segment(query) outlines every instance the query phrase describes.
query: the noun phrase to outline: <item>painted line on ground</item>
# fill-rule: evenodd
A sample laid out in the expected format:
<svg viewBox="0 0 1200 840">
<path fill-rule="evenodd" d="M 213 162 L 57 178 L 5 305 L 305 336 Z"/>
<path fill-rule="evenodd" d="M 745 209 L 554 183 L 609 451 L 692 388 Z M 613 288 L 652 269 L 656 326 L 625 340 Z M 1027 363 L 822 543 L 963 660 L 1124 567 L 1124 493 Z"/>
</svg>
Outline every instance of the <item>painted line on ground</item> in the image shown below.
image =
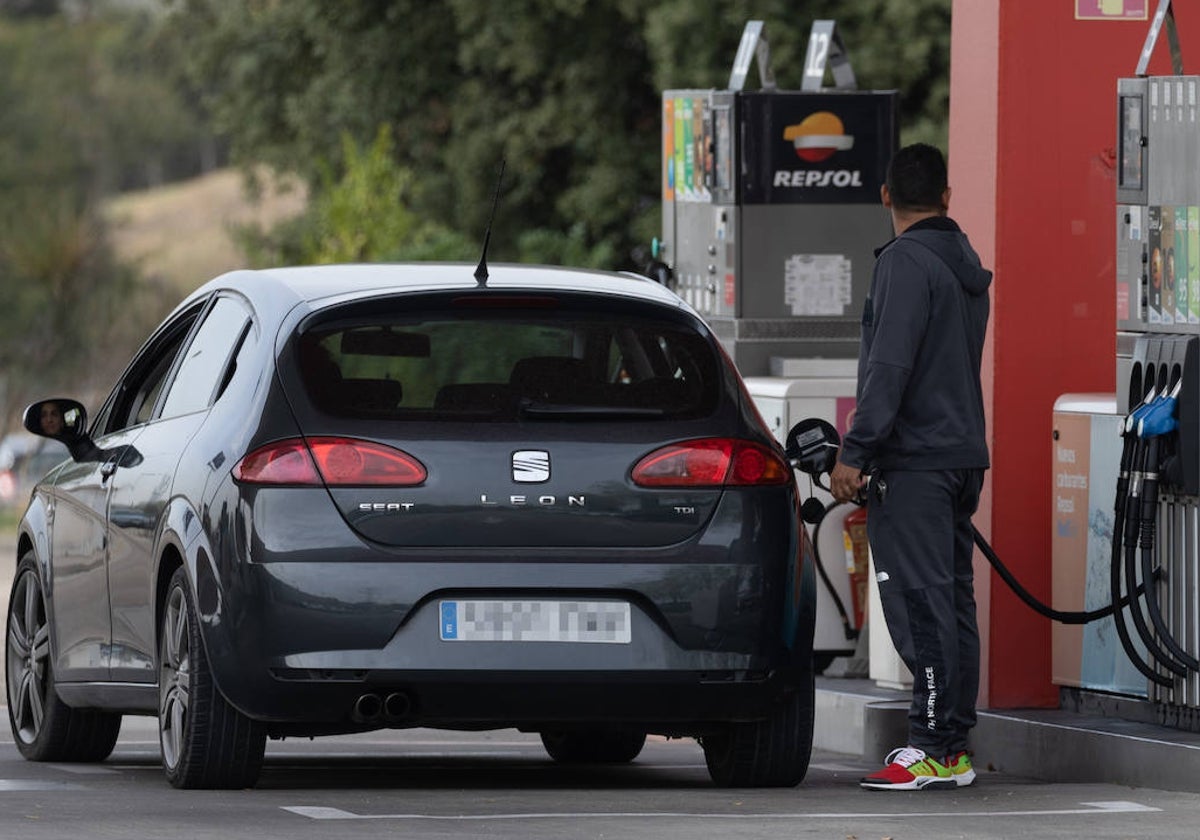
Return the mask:
<svg viewBox="0 0 1200 840">
<path fill-rule="evenodd" d="M 82 764 L 45 764 L 44 767 L 59 771 L 77 775 L 118 775 L 119 771 L 108 766 L 102 766 Z"/>
<path fill-rule="evenodd" d="M 898 819 L 944 817 L 989 817 L 1103 815 L 1158 812 L 1162 809 L 1127 801 L 1080 802 L 1085 808 L 1072 809 L 971 811 L 921 812 L 903 813 L 892 811 L 874 813 L 858 811 L 836 813 L 830 812 L 754 813 L 618 812 L 537 812 L 481 814 L 358 814 L 337 808 L 314 806 L 281 806 L 282 810 L 314 820 L 402 820 L 457 821 L 587 819 L 718 819 L 741 820 L 868 819 Z"/>
<path fill-rule="evenodd" d="M 20 780 L 0 779 L 0 792 L 54 791 L 65 790 L 79 790 L 86 789 L 84 786 L 72 783 L 31 780 Z"/>
</svg>

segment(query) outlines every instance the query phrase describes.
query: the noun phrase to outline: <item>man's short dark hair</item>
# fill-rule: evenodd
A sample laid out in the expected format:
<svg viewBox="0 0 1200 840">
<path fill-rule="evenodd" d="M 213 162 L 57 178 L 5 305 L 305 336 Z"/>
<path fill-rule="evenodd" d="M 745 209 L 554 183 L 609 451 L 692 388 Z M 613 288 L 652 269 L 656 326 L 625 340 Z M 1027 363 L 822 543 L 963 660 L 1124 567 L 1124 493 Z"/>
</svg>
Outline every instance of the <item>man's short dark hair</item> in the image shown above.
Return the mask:
<svg viewBox="0 0 1200 840">
<path fill-rule="evenodd" d="M 947 186 L 947 169 L 945 159 L 938 147 L 923 143 L 917 143 L 905 147 L 896 152 L 889 164 L 886 176 L 886 183 L 894 209 L 905 211 L 944 211 L 943 197 Z"/>
</svg>

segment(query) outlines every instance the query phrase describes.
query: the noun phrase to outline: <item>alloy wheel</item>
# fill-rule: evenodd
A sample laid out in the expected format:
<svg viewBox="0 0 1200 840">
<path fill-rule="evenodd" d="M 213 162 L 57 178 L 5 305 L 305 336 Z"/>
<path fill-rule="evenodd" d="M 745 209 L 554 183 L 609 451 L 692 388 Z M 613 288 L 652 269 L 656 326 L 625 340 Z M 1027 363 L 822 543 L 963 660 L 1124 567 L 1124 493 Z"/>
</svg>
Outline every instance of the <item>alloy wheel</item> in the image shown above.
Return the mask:
<svg viewBox="0 0 1200 840">
<path fill-rule="evenodd" d="M 186 741 L 186 729 L 190 704 L 190 688 L 191 662 L 187 606 L 183 589 L 177 586 L 171 589 L 164 612 L 161 648 L 159 724 L 161 746 L 164 763 L 169 767 L 178 766 Z"/>
<path fill-rule="evenodd" d="M 40 584 L 35 573 L 27 569 L 22 575 L 14 588 L 9 610 L 7 661 L 8 698 L 12 714 L 14 733 L 24 744 L 33 744 L 41 731 L 46 714 L 46 703 L 49 689 L 49 627 Z"/>
</svg>

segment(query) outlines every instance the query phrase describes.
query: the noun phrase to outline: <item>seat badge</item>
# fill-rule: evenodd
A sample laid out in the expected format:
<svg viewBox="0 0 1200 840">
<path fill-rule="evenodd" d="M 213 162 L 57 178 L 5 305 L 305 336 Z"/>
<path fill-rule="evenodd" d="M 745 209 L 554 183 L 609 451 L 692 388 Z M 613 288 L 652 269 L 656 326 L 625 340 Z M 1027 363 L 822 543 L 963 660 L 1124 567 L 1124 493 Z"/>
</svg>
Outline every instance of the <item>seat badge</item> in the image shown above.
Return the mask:
<svg viewBox="0 0 1200 840">
<path fill-rule="evenodd" d="M 523 450 L 514 452 L 512 456 L 512 477 L 514 482 L 521 483 L 540 483 L 550 480 L 550 457 L 548 451 L 536 450 Z"/>
</svg>

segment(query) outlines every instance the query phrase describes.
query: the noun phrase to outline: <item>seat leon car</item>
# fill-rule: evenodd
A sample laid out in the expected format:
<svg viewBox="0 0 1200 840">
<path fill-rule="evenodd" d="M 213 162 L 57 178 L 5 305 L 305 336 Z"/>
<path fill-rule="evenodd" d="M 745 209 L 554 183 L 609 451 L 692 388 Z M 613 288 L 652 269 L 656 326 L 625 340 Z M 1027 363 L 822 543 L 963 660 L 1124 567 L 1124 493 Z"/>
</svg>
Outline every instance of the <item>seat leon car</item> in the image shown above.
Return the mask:
<svg viewBox="0 0 1200 840">
<path fill-rule="evenodd" d="M 71 454 L 37 485 L 18 529 L 18 561 L 7 621 L 7 703 L 15 742 L 25 758 L 41 761 L 102 761 L 114 748 L 123 715 L 157 716 L 164 774 L 180 788 L 252 787 L 261 772 L 267 740 L 408 727 L 539 732 L 550 758 L 564 762 L 625 762 L 637 757 L 648 734 L 699 739 L 714 783 L 725 786 L 791 786 L 804 778 L 813 738 L 813 564 L 792 467 L 754 409 L 739 375 L 700 316 L 664 286 L 634 275 L 515 265 L 494 266 L 476 279 L 468 265 L 410 264 L 308 267 L 228 273 L 196 290 L 153 332 L 95 413 L 73 398 L 44 399 L 26 409 L 25 428 L 63 442 Z"/>
</svg>

